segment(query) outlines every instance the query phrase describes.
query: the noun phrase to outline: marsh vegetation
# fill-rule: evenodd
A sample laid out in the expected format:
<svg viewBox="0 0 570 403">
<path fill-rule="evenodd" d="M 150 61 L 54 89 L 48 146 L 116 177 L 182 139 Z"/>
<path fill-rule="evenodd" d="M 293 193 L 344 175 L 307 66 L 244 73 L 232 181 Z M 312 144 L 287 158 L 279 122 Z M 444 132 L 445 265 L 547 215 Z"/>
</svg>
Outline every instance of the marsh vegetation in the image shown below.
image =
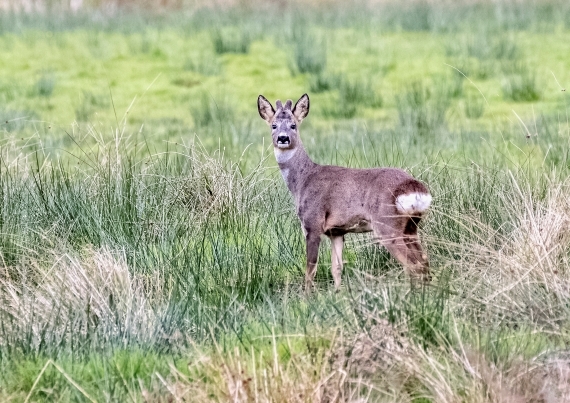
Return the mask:
<svg viewBox="0 0 570 403">
<path fill-rule="evenodd" d="M 164 10 L 129 5 L 110 10 L 93 3 L 74 13 L 55 8 L 33 13 L 2 13 L 0 28 L 0 303 L 0 401 L 121 401 L 446 402 L 565 401 L 570 395 L 570 274 L 569 99 L 565 89 L 570 81 L 570 7 L 554 0 L 546 2 L 384 3 L 377 4 L 313 3 L 281 8 L 248 3 L 196 9 L 180 2 Z M 317 162 L 357 167 L 394 166 L 405 168 L 428 185 L 435 200 L 421 230 L 434 278 L 431 285 L 412 289 L 400 266 L 366 236 L 348 237 L 342 290 L 333 292 L 328 243 L 323 241 L 315 294 L 303 294 L 304 240 L 290 198 L 276 167 L 266 126 L 256 114 L 257 95 L 295 99 L 310 91 L 312 112 L 300 130 L 306 149 Z"/>
</svg>

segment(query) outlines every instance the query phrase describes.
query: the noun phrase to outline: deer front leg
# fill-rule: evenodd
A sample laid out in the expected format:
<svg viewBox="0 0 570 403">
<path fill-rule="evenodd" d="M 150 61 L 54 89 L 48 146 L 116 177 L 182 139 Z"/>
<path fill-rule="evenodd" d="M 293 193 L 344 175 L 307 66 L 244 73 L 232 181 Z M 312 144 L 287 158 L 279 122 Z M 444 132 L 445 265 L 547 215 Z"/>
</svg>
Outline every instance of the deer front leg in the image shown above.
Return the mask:
<svg viewBox="0 0 570 403">
<path fill-rule="evenodd" d="M 306 231 L 306 240 L 307 262 L 306 266 L 305 287 L 305 291 L 308 292 L 311 290 L 316 272 L 317 268 L 318 256 L 320 241 L 320 235 L 321 234 L 309 231 Z"/>
<path fill-rule="evenodd" d="M 331 258 L 332 266 L 331 270 L 336 290 L 340 288 L 341 281 L 341 277 L 343 266 L 342 255 L 344 240 L 344 236 L 330 236 L 331 242 L 332 255 Z"/>
</svg>

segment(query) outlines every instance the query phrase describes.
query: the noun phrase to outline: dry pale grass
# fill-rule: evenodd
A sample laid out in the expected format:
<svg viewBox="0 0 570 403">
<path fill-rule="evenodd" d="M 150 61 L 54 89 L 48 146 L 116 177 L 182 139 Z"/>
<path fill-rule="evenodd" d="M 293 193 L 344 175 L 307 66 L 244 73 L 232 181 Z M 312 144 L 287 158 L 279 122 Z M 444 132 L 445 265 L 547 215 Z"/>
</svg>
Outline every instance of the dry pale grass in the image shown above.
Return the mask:
<svg viewBox="0 0 570 403">
<path fill-rule="evenodd" d="M 330 348 L 321 352 L 318 359 L 307 353 L 297 353 L 285 362 L 276 353 L 265 357 L 252 349 L 248 354 L 237 349 L 232 353 L 213 352 L 209 355 L 197 352 L 189 364 L 190 377 L 173 368 L 168 376 L 157 376 L 151 388 L 142 388 L 142 394 L 147 402 L 175 401 L 182 402 L 236 402 L 408 402 L 421 397 L 438 402 L 511 403 L 534 402 L 549 403 L 570 401 L 570 357 L 527 361 L 519 360 L 500 368 L 478 353 L 464 349 L 423 349 L 409 338 L 406 329 L 396 328 L 384 321 L 379 321 L 365 331 L 355 332 L 349 336 L 336 332 Z"/>
<path fill-rule="evenodd" d="M 180 204 L 194 213 L 193 221 L 197 223 L 205 220 L 209 220 L 213 212 L 222 212 L 230 210 L 238 214 L 247 214 L 253 206 L 263 199 L 271 188 L 271 180 L 264 176 L 265 170 L 262 166 L 266 158 L 262 158 L 256 167 L 247 174 L 243 174 L 240 168 L 240 161 L 229 163 L 220 150 L 213 153 L 206 152 L 200 144 L 193 143 L 184 147 L 182 154 L 189 167 L 183 176 L 167 178 L 169 185 L 167 193 L 163 195 L 166 204 Z"/>
<path fill-rule="evenodd" d="M 48 264 L 44 261 L 31 259 L 17 267 L 6 268 L 0 281 L 0 316 L 13 319 L 4 321 L 4 335 L 9 339 L 11 332 L 16 340 L 19 336 L 19 332 L 29 332 L 30 348 L 35 349 L 41 343 L 67 339 L 69 330 L 85 335 L 96 326 L 105 338 L 113 339 L 128 336 L 144 342 L 160 336 L 160 318 L 162 313 L 159 302 L 167 296 L 161 288 L 160 271 L 148 276 L 134 274 L 128 267 L 124 253 L 103 248 L 98 250 L 88 248 L 82 256 L 53 252 Z"/>
<path fill-rule="evenodd" d="M 328 382 L 332 375 L 327 369 L 327 357 L 323 355 L 318 357 L 308 354 L 295 354 L 285 362 L 278 356 L 275 339 L 273 339 L 273 353 L 265 355 L 252 349 L 246 353 L 237 348 L 232 352 L 223 352 L 218 349 L 210 354 L 197 350 L 192 356 L 188 365 L 190 376 L 184 374 L 172 367 L 169 376 L 157 376 L 151 388 L 142 388 L 142 394 L 146 402 L 176 401 L 181 402 L 287 402 L 323 402 L 323 385 Z"/>
<path fill-rule="evenodd" d="M 570 298 L 570 210 L 570 183 L 552 181 L 544 198 L 537 200 L 531 188 L 511 176 L 501 197 L 501 203 L 509 209 L 508 221 L 503 224 L 514 229 L 502 234 L 480 221 L 476 215 L 461 215 L 455 218 L 460 221 L 468 234 L 462 244 L 450 244 L 444 240 L 427 240 L 449 248 L 450 253 L 461 258 L 444 262 L 458 277 L 454 283 L 460 296 L 457 302 L 463 305 L 457 309 L 470 309 L 481 312 L 479 319 L 495 321 L 500 314 L 503 320 L 521 321 L 528 320 L 533 323 L 540 323 L 556 328 L 569 314 L 567 302 Z"/>
</svg>

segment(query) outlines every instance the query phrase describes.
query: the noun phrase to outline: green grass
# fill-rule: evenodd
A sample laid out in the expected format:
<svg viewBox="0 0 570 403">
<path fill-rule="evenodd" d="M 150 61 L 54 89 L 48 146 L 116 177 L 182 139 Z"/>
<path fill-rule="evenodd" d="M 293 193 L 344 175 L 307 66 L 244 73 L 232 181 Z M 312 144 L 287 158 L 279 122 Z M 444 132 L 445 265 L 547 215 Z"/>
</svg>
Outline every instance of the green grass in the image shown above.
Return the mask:
<svg viewBox="0 0 570 403">
<path fill-rule="evenodd" d="M 248 53 L 252 39 L 251 33 L 243 29 L 235 28 L 237 29 L 216 29 L 211 32 L 211 37 L 215 52 L 218 54 L 231 53 Z"/>
<path fill-rule="evenodd" d="M 302 73 L 300 74 L 310 73 L 316 75 L 323 73 L 327 65 L 327 41 L 313 31 L 308 28 L 306 21 L 300 21 L 292 26 L 292 37 L 288 40 L 292 42 L 293 52 L 292 60 L 290 63 L 290 69 L 293 74 Z"/>
<path fill-rule="evenodd" d="M 244 4 L 237 8 L 153 13 L 150 9 L 119 13 L 101 20 L 96 12 L 1 15 L 0 38 L 3 55 L 0 71 L 0 401 L 415 401 L 420 402 L 561 400 L 567 394 L 568 376 L 570 243 L 568 92 L 568 5 L 556 3 L 383 4 L 374 9 L 339 4 L 271 9 Z M 311 96 L 311 113 L 300 128 L 304 144 L 315 162 L 356 167 L 403 166 L 429 186 L 435 201 L 420 230 L 435 280 L 427 287 L 410 284 L 401 267 L 366 235 L 347 236 L 342 289 L 337 294 L 331 285 L 329 240 L 322 242 L 315 294 L 306 296 L 302 289 L 305 262 L 304 241 L 291 198 L 275 166 L 267 126 L 258 118 L 255 101 L 260 92 L 271 100 L 297 98 L 306 91 Z"/>
<path fill-rule="evenodd" d="M 409 88 L 403 95 L 399 96 L 397 101 L 398 107 L 398 113 L 401 126 L 406 130 L 411 132 L 417 136 L 428 136 L 441 129 L 446 125 L 446 114 L 451 102 L 451 94 L 445 86 L 426 87 L 421 81 L 411 83 Z"/>
<path fill-rule="evenodd" d="M 537 83 L 536 72 L 532 71 L 530 67 L 524 64 L 507 64 L 503 66 L 503 71 L 505 75 L 502 86 L 504 97 L 515 102 L 530 102 L 539 100 L 541 96 L 541 92 Z"/>
<path fill-rule="evenodd" d="M 471 92 L 465 99 L 464 110 L 465 116 L 469 119 L 478 119 L 484 114 L 486 105 L 485 106 L 485 101 L 480 94 L 475 91 L 471 91 Z"/>
<path fill-rule="evenodd" d="M 56 82 L 55 78 L 54 78 L 52 73 L 48 72 L 42 72 L 35 85 L 36 92 L 38 96 L 48 98 L 52 96 Z"/>
<path fill-rule="evenodd" d="M 320 72 L 310 76 L 309 83 L 308 83 L 310 91 L 315 94 L 324 92 L 329 91 L 333 89 L 338 88 L 342 79 L 342 76 L 325 72 Z"/>
<path fill-rule="evenodd" d="M 373 121 L 384 127 L 398 115 L 398 101 L 416 81 L 425 81 L 425 86 L 447 86 L 452 96 L 451 110 L 461 109 L 465 96 L 463 91 L 480 89 L 489 102 L 476 128 L 486 128 L 498 119 L 512 119 L 513 103 L 527 103 L 526 99 L 535 99 L 535 113 L 558 113 L 552 106 L 562 100 L 560 90 L 552 75 L 562 84 L 568 80 L 564 66 L 563 45 L 567 40 L 565 31 L 547 33 L 519 32 L 515 37 L 504 34 L 502 42 L 516 47 L 520 65 L 541 66 L 522 72 L 507 72 L 498 58 L 502 53 L 496 50 L 481 59 L 468 54 L 470 42 L 455 34 L 419 34 L 412 32 L 380 32 L 367 27 L 361 35 L 356 27 L 328 28 L 316 23 L 308 35 L 313 41 L 302 40 L 305 36 L 298 34 L 281 38 L 273 36 L 272 31 L 253 37 L 248 54 L 224 53 L 217 57 L 210 35 L 211 30 L 172 25 L 124 34 L 113 30 L 93 31 L 87 24 L 71 31 L 55 31 L 49 37 L 32 28 L 17 34 L 8 33 L 0 38 L 7 53 L 2 69 L 2 88 L 3 108 L 12 111 L 29 111 L 57 130 L 50 138 L 60 134 L 76 120 L 107 124 L 121 119 L 128 109 L 127 126 L 130 131 L 138 131 L 144 122 L 144 130 L 163 130 L 165 120 L 175 119 L 192 130 L 201 125 L 190 112 L 208 92 L 216 103 L 230 105 L 238 122 L 251 120 L 250 101 L 262 92 L 270 98 L 293 97 L 310 89 L 316 113 L 328 118 L 317 123 L 333 131 L 337 120 L 356 118 Z M 315 72 L 291 76 L 290 67 L 298 46 L 305 46 L 311 57 L 326 53 L 326 60 L 319 62 Z M 465 115 L 455 113 L 444 118 L 457 127 L 466 125 Z M 464 56 L 446 56 L 447 41 L 457 45 Z M 328 113 L 339 102 L 347 104 L 344 114 Z M 242 143 L 249 143 L 263 135 L 260 131 L 246 136 Z M 162 136 L 147 136 L 147 142 L 164 145 Z M 517 113 L 531 115 L 528 105 L 516 105 Z M 167 130 L 176 134 L 168 138 L 175 140 L 180 133 L 178 127 Z M 446 64 L 456 67 L 468 76 L 470 82 Z M 354 94 L 367 100 L 356 107 Z M 497 88 L 504 91 L 504 99 L 496 98 Z M 275 24 L 289 29 L 287 19 Z M 481 79 L 481 65 L 489 63 Z M 218 142 L 204 139 L 212 147 Z M 33 55 L 44 53 L 41 60 Z M 30 133 L 38 129 L 30 125 Z"/>
</svg>

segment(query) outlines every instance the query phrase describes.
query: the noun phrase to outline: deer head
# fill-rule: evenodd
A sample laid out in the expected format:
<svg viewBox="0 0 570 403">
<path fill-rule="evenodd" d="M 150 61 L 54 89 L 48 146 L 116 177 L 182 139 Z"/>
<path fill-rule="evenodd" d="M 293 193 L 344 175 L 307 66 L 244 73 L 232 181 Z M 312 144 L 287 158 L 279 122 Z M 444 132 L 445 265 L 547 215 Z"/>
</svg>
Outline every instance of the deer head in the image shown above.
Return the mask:
<svg viewBox="0 0 570 403">
<path fill-rule="evenodd" d="M 300 141 L 298 127 L 304 118 L 308 115 L 310 102 L 307 94 L 304 94 L 296 103 L 292 108 L 292 100 L 287 100 L 284 106 L 280 100 L 276 100 L 276 111 L 271 104 L 263 95 L 259 95 L 258 100 L 258 110 L 261 117 L 270 125 L 272 132 L 272 138 L 274 147 L 281 150 L 291 150 L 296 148 Z"/>
</svg>

